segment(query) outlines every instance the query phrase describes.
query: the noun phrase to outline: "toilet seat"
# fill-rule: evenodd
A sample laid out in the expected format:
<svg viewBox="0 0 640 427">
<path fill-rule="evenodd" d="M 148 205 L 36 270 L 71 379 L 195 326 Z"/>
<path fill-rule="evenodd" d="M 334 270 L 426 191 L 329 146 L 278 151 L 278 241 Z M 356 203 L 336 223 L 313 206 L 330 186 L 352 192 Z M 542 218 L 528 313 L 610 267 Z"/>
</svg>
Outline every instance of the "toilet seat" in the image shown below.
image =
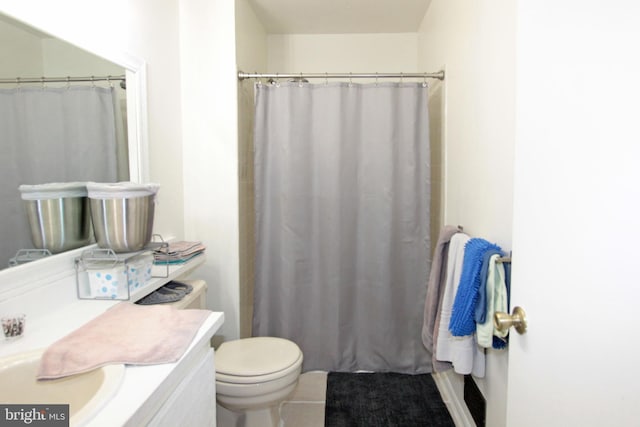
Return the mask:
<svg viewBox="0 0 640 427">
<path fill-rule="evenodd" d="M 254 337 L 225 342 L 215 352 L 216 376 L 216 401 L 223 407 L 229 410 L 242 412 L 246 418 L 246 426 L 268 425 L 272 427 L 272 413 L 279 403 L 292 393 L 296 386 L 300 374 L 303 357 L 301 350 L 296 344 L 286 339 L 270 337 Z M 266 420 L 271 420 L 266 424 L 262 424 Z"/>
<path fill-rule="evenodd" d="M 223 343 L 218 349 L 215 356 L 216 364 L 216 381 L 230 384 L 258 384 L 280 379 L 300 370 L 303 357 L 300 348 L 294 343 L 286 339 L 271 337 L 255 337 L 236 340 Z"/>
</svg>

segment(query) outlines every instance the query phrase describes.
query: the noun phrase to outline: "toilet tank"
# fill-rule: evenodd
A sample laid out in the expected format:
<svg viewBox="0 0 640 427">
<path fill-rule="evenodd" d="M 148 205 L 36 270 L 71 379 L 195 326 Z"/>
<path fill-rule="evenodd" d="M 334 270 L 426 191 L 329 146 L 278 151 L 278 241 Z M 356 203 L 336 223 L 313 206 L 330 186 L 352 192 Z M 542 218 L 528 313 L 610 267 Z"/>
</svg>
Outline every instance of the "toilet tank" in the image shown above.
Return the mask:
<svg viewBox="0 0 640 427">
<path fill-rule="evenodd" d="M 206 309 L 206 294 L 207 286 L 205 281 L 200 279 L 186 280 L 177 279 L 175 280 L 193 286 L 192 292 L 186 295 L 182 300 L 167 304 L 173 306 L 178 309 Z"/>
</svg>

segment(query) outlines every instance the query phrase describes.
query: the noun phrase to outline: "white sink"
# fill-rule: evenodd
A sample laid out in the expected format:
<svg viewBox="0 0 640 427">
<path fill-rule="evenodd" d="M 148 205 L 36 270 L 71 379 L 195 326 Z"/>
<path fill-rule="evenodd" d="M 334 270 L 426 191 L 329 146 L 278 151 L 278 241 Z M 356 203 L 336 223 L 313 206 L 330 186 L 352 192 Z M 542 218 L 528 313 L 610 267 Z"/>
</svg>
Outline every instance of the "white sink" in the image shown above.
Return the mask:
<svg viewBox="0 0 640 427">
<path fill-rule="evenodd" d="M 120 386 L 125 370 L 124 365 L 110 365 L 85 373 L 54 380 L 37 381 L 36 376 L 41 355 L 44 350 L 39 350 L 6 357 L 0 359 L 0 384 L 4 385 L 0 389 L 0 401 L 4 404 L 70 404 L 70 426 L 77 426 L 85 423 L 113 396 Z"/>
</svg>

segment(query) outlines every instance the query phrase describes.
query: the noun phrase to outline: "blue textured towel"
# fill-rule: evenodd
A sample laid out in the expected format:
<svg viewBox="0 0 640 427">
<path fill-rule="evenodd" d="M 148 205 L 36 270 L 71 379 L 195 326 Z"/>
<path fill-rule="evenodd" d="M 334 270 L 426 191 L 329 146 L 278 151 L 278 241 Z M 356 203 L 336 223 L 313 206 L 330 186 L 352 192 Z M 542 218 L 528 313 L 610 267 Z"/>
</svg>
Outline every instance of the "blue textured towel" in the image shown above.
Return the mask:
<svg viewBox="0 0 640 427">
<path fill-rule="evenodd" d="M 453 305 L 452 314 L 449 325 L 449 329 L 453 336 L 463 336 L 472 335 L 475 331 L 476 327 L 474 318 L 476 305 L 478 297 L 478 291 L 481 281 L 480 275 L 485 252 L 489 250 L 494 250 L 501 251 L 500 247 L 485 240 L 480 238 L 471 238 L 465 246 L 462 270 L 460 281 Z"/>
</svg>

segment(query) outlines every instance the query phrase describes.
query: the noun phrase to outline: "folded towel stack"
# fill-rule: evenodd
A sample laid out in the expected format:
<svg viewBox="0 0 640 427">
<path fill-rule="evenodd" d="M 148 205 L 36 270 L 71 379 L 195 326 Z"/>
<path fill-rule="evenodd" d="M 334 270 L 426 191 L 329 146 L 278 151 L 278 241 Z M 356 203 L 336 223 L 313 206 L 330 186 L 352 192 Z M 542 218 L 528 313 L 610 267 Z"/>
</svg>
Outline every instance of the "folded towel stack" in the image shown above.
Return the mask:
<svg viewBox="0 0 640 427">
<path fill-rule="evenodd" d="M 154 252 L 154 263 L 163 265 L 168 264 L 178 264 L 183 263 L 203 253 L 206 248 L 201 242 L 179 241 L 169 243 L 168 247 L 159 249 Z"/>
</svg>

